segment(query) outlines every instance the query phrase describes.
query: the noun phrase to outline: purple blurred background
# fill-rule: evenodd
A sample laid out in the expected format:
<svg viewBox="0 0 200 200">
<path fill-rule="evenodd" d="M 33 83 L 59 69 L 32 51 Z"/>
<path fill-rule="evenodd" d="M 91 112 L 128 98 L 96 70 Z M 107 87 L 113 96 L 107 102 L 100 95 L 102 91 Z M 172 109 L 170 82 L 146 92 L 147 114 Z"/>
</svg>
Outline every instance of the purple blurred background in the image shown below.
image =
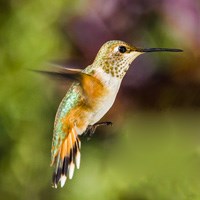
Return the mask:
<svg viewBox="0 0 200 200">
<path fill-rule="evenodd" d="M 199 68 L 200 54 L 200 2 L 193 0 L 189 1 L 185 0 L 179 0 L 175 1 L 169 0 L 152 0 L 148 1 L 140 0 L 104 0 L 94 1 L 90 0 L 85 2 L 83 11 L 79 14 L 61 17 L 60 26 L 62 32 L 62 36 L 71 46 L 71 54 L 70 59 L 64 60 L 63 63 L 68 66 L 81 67 L 83 68 L 92 62 L 98 50 L 103 43 L 109 40 L 117 39 L 126 41 L 136 46 L 149 47 L 172 47 L 184 49 L 184 53 L 171 54 L 173 53 L 150 54 L 139 57 L 132 65 L 125 78 L 116 103 L 112 110 L 111 114 L 117 109 L 120 114 L 119 109 L 126 110 L 131 106 L 137 109 L 161 110 L 171 108 L 200 108 L 200 72 Z"/>
</svg>

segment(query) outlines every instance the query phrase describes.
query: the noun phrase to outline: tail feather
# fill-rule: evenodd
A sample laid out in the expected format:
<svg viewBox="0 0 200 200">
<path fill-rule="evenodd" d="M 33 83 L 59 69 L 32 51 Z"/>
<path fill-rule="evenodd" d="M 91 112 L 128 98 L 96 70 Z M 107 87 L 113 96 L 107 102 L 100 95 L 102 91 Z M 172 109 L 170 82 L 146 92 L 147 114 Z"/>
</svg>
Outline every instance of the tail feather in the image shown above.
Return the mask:
<svg viewBox="0 0 200 200">
<path fill-rule="evenodd" d="M 72 129 L 64 140 L 61 146 L 60 150 L 57 155 L 55 161 L 56 159 L 56 164 L 57 162 L 53 176 L 53 187 L 57 188 L 58 183 L 60 182 L 61 186 L 62 187 L 63 187 L 67 179 L 67 177 L 70 179 L 72 179 L 74 173 L 75 165 L 76 162 L 76 166 L 78 170 L 80 166 L 80 141 L 76 132 L 72 127 Z"/>
</svg>

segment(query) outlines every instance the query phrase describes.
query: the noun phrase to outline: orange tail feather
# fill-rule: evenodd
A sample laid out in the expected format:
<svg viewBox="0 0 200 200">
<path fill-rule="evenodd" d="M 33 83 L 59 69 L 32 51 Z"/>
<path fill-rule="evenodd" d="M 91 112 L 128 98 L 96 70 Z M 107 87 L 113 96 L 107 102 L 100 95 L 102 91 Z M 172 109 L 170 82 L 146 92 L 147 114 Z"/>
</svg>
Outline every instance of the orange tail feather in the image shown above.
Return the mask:
<svg viewBox="0 0 200 200">
<path fill-rule="evenodd" d="M 63 187 L 66 181 L 67 177 L 69 177 L 69 179 L 72 179 L 75 167 L 75 162 L 76 164 L 77 169 L 79 169 L 80 165 L 80 144 L 81 144 L 77 134 L 74 128 L 72 128 L 69 133 L 63 141 L 59 152 L 55 159 L 56 167 L 53 176 L 53 187 L 57 188 L 57 186 L 59 182 L 61 183 L 61 187 Z"/>
</svg>

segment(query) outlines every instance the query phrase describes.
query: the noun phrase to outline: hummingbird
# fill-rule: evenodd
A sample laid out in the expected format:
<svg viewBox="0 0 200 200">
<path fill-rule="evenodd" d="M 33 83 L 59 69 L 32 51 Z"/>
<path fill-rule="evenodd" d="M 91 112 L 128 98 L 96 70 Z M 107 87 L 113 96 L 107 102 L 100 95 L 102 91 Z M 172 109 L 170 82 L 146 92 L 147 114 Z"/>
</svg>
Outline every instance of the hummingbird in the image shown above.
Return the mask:
<svg viewBox="0 0 200 200">
<path fill-rule="evenodd" d="M 88 133 L 92 135 L 98 126 L 107 125 L 111 125 L 111 122 L 99 122 L 100 119 L 106 114 L 113 104 L 120 87 L 122 80 L 134 59 L 140 55 L 149 52 L 181 52 L 184 50 L 171 48 L 139 48 L 131 45 L 123 41 L 113 40 L 105 43 L 100 49 L 93 63 L 85 68 L 84 70 L 79 69 L 63 68 L 56 72 L 49 72 L 41 71 L 52 75 L 56 75 L 73 81 L 72 85 L 62 100 L 57 111 L 54 124 L 51 154 L 51 166 L 54 166 L 54 171 L 52 179 L 53 187 L 57 189 L 58 183 L 62 188 L 65 184 L 67 178 L 72 179 L 75 168 L 80 169 L 80 160 L 81 156 L 80 152 L 81 146 L 81 142 L 79 136 Z"/>
</svg>

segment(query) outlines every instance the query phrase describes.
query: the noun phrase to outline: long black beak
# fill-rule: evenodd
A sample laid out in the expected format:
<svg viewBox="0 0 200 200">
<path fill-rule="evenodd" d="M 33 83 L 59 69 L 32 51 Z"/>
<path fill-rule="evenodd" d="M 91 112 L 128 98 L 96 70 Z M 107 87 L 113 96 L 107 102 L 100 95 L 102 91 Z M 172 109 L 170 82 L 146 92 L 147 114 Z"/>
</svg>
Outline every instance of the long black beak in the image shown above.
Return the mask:
<svg viewBox="0 0 200 200">
<path fill-rule="evenodd" d="M 180 49 L 170 48 L 147 48 L 141 49 L 143 48 L 137 48 L 136 51 L 141 52 L 145 52 L 143 53 L 148 52 L 182 52 L 184 51 Z"/>
</svg>

